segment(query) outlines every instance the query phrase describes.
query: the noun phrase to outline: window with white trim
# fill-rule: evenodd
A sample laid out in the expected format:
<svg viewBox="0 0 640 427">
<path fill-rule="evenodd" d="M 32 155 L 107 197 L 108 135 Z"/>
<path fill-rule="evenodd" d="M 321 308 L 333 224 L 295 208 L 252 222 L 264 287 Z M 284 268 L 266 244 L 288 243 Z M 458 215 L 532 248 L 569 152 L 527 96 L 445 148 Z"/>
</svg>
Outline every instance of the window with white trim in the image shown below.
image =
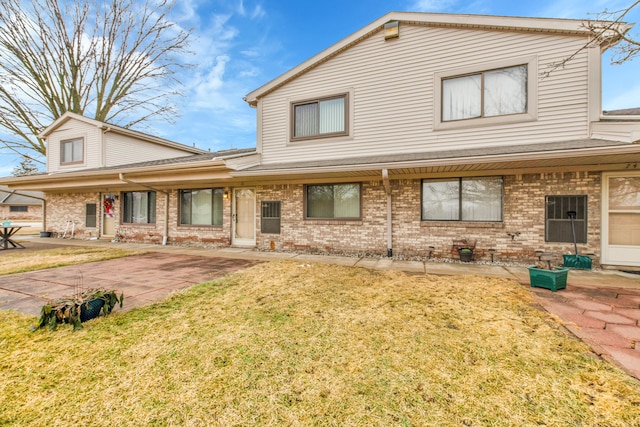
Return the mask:
<svg viewBox="0 0 640 427">
<path fill-rule="evenodd" d="M 61 141 L 61 164 L 83 163 L 84 157 L 84 138 L 76 138 L 76 139 Z"/>
<path fill-rule="evenodd" d="M 292 117 L 291 124 L 291 140 L 299 140 L 347 135 L 348 131 L 347 115 L 348 115 L 348 94 L 343 94 L 335 96 L 308 100 L 291 103 L 291 113 Z"/>
<path fill-rule="evenodd" d="M 501 177 L 480 177 L 475 178 L 431 179 L 423 179 L 422 184 L 422 220 L 431 221 L 489 221 L 498 222 L 503 220 L 503 181 Z"/>
</svg>

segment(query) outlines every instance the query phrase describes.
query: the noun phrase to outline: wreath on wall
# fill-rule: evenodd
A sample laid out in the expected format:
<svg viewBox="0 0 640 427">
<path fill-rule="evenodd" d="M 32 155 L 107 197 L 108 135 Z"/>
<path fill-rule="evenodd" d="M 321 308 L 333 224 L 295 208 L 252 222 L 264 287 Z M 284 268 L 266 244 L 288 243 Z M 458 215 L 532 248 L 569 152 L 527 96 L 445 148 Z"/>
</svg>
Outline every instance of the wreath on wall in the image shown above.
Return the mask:
<svg viewBox="0 0 640 427">
<path fill-rule="evenodd" d="M 107 217 L 113 217 L 113 201 L 114 201 L 112 197 L 105 197 L 103 204 L 104 208 L 104 212 Z"/>
</svg>

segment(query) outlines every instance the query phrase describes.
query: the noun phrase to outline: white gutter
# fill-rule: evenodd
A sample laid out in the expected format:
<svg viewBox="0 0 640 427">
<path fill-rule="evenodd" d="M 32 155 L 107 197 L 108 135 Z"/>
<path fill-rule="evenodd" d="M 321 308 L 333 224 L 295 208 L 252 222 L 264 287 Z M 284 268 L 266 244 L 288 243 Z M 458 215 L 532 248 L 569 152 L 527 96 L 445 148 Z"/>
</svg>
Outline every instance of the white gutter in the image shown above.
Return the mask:
<svg viewBox="0 0 640 427">
<path fill-rule="evenodd" d="M 382 175 L 385 192 L 387 196 L 387 201 L 386 205 L 387 211 L 387 256 L 392 258 L 392 197 L 391 190 L 388 173 L 388 169 L 382 169 Z"/>
<path fill-rule="evenodd" d="M 169 192 L 162 190 L 140 183 L 125 179 L 123 173 L 119 173 L 119 179 L 124 182 L 127 183 L 141 186 L 163 194 L 165 195 L 164 223 L 162 246 L 166 245 L 168 239 L 169 225 Z"/>
<path fill-rule="evenodd" d="M 583 157 L 622 154 L 635 154 L 640 153 L 640 143 L 627 143 L 613 147 L 593 147 L 585 149 L 564 149 L 547 152 L 543 151 L 524 153 L 514 153 L 485 155 L 476 155 L 464 157 L 450 157 L 434 159 L 408 160 L 393 162 L 383 162 L 320 166 L 288 167 L 242 171 L 236 171 L 229 173 L 233 177 L 265 176 L 297 173 L 320 172 L 324 173 L 335 172 L 347 172 L 385 168 L 390 169 L 398 169 L 418 167 L 449 166 L 471 164 L 501 163 L 512 161 L 525 161 L 544 160 L 567 157 Z"/>
</svg>

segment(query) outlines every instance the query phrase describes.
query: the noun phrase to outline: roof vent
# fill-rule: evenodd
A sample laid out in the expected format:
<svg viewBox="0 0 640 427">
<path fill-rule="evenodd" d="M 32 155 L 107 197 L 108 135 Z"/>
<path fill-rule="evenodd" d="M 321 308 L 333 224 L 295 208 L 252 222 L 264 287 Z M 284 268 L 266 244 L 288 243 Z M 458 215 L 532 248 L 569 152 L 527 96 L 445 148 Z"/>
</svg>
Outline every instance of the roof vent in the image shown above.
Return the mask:
<svg viewBox="0 0 640 427">
<path fill-rule="evenodd" d="M 385 41 L 388 40 L 392 39 L 399 38 L 399 22 L 397 21 L 389 21 L 391 22 L 387 22 L 384 26 L 384 33 Z"/>
</svg>

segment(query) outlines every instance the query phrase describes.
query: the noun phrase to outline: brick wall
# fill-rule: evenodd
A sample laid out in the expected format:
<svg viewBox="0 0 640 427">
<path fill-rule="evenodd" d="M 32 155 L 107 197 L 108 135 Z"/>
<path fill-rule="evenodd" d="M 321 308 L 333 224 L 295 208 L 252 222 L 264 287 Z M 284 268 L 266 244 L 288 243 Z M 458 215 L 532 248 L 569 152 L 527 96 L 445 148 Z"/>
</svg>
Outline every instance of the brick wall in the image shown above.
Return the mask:
<svg viewBox="0 0 640 427">
<path fill-rule="evenodd" d="M 588 195 L 588 242 L 578 245 L 579 252 L 597 254 L 593 261 L 598 262 L 600 249 L 600 173 L 583 172 L 565 173 L 533 174 L 504 177 L 504 197 L 503 222 L 421 221 L 421 179 L 391 181 L 393 201 L 393 255 L 414 257 L 457 258 L 452 241 L 464 238 L 476 241 L 475 260 L 491 260 L 491 248 L 495 260 L 530 262 L 537 261 L 536 250 L 555 252 L 555 264 L 562 264 L 562 253 L 574 253 L 573 243 L 545 243 L 545 195 Z M 329 221 L 303 220 L 303 185 L 264 186 L 257 188 L 258 208 L 257 219 L 258 239 L 257 246 L 262 249 L 291 250 L 304 250 L 333 253 L 386 254 L 386 196 L 381 182 L 363 182 L 362 221 Z M 260 234 L 259 202 L 279 199 L 282 203 L 281 234 Z"/>
<path fill-rule="evenodd" d="M 64 233 L 68 221 L 73 221 L 74 225 L 74 236 L 77 238 L 90 238 L 99 236 L 98 232 L 100 225 L 100 215 L 98 215 L 98 222 L 96 227 L 86 227 L 86 204 L 97 204 L 100 212 L 101 201 L 99 193 L 89 192 L 85 193 L 47 193 L 45 197 L 47 201 L 46 208 L 46 231 Z M 71 234 L 71 225 L 69 223 L 68 234 Z"/>
<path fill-rule="evenodd" d="M 548 243 L 544 242 L 545 228 L 545 195 L 588 195 L 588 243 L 578 245 L 580 253 L 595 253 L 594 264 L 598 264 L 600 249 L 601 178 L 599 173 L 573 172 L 567 173 L 530 174 L 504 177 L 504 220 L 497 223 L 442 221 L 421 221 L 421 179 L 391 180 L 393 219 L 393 256 L 418 257 L 458 258 L 452 248 L 454 240 L 465 238 L 477 241 L 475 260 L 490 260 L 493 248 L 495 260 L 530 262 L 537 260 L 535 250 L 554 252 L 557 257 L 556 264 L 562 264 L 562 253 L 573 253 L 573 243 Z M 387 255 L 386 220 L 386 195 L 381 181 L 364 181 L 362 185 L 362 220 L 352 221 L 304 220 L 304 186 L 300 184 L 266 185 L 256 186 L 256 235 L 258 248 L 268 250 Z M 101 193 L 65 193 L 47 195 L 47 230 L 63 232 L 66 220 L 76 221 L 76 237 L 89 238 L 98 236 L 101 228 Z M 169 243 L 215 246 L 229 246 L 231 242 L 231 198 L 223 199 L 223 225 L 218 227 L 179 226 L 179 206 L 178 191 L 171 191 L 169 201 Z M 164 216 L 165 196 L 159 192 L 157 199 L 156 224 L 120 224 L 120 200 L 115 200 L 116 228 L 122 240 L 156 243 L 161 243 L 164 232 Z M 262 201 L 281 201 L 281 234 L 260 233 Z M 85 223 L 85 207 L 86 203 L 98 203 L 98 225 L 87 229 Z"/>
<path fill-rule="evenodd" d="M 12 212 L 10 208 L 11 204 L 4 204 L 0 206 L 0 221 L 4 219 L 9 219 L 15 221 L 42 221 L 42 205 L 27 205 L 27 212 Z"/>
<path fill-rule="evenodd" d="M 447 258 L 458 258 L 452 251 L 453 240 L 464 238 L 477 241 L 475 260 L 491 260 L 489 249 L 495 249 L 494 259 L 501 260 L 529 262 L 537 260 L 536 249 L 555 253 L 557 258 L 554 263 L 562 264 L 562 253 L 574 253 L 573 243 L 545 243 L 545 196 L 554 195 L 588 195 L 588 239 L 586 244 L 578 244 L 579 253 L 596 253 L 596 262 L 600 252 L 600 189 L 601 181 L 599 173 L 578 172 L 572 173 L 530 174 L 504 177 L 504 195 L 503 222 L 497 223 L 420 221 L 420 180 L 392 181 L 394 197 L 394 216 L 393 220 L 394 234 L 394 253 L 409 256 L 428 256 L 429 246 L 433 246 L 432 256 Z"/>
<path fill-rule="evenodd" d="M 376 254 L 386 253 L 386 240 L 385 235 L 386 225 L 386 197 L 381 183 L 375 182 L 362 182 L 362 220 L 352 221 L 311 220 L 304 220 L 304 185 L 283 185 L 261 186 L 256 189 L 257 204 L 258 208 L 257 217 L 257 246 L 262 249 L 293 250 L 333 253 Z M 262 201 L 281 201 L 281 234 L 260 234 L 260 205 Z M 381 200 L 383 204 L 381 209 L 379 204 Z"/>
</svg>

